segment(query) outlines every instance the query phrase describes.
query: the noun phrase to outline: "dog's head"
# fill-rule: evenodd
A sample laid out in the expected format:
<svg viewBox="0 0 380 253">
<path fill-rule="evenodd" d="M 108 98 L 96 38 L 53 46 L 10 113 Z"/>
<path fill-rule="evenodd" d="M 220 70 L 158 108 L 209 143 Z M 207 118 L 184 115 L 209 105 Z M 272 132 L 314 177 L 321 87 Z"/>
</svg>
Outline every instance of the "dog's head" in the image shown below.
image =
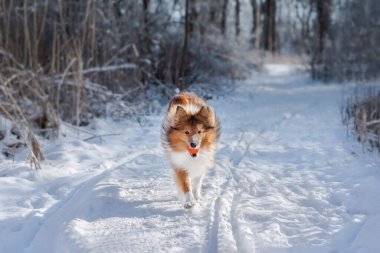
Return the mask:
<svg viewBox="0 0 380 253">
<path fill-rule="evenodd" d="M 214 114 L 211 108 L 207 106 L 203 106 L 196 114 L 191 114 L 187 112 L 182 106 L 178 106 L 175 114 L 174 121 L 174 125 L 170 127 L 175 133 L 176 139 L 184 144 L 189 152 L 191 156 L 196 157 L 203 140 L 209 131 L 211 131 L 215 126 L 215 119 Z"/>
</svg>

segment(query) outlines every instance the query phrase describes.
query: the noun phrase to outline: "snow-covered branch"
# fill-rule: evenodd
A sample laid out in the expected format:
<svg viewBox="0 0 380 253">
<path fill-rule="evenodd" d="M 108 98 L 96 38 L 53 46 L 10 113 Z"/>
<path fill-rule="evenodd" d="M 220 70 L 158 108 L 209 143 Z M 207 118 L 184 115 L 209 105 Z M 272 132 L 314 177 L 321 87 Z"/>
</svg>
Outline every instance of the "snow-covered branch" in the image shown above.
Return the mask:
<svg viewBox="0 0 380 253">
<path fill-rule="evenodd" d="M 377 124 L 380 124 L 380 120 L 371 120 L 373 121 L 366 122 L 366 125 L 367 127 L 370 126 Z"/>
<path fill-rule="evenodd" d="M 114 71 L 122 69 L 133 69 L 137 68 L 137 65 L 132 63 L 124 63 L 126 64 L 116 65 L 107 66 L 101 67 L 103 66 L 98 67 L 90 68 L 82 70 L 82 74 L 86 74 L 98 72 L 105 72 Z M 72 71 L 67 73 L 67 76 L 71 76 L 78 72 Z M 58 74 L 60 75 L 56 75 L 55 78 L 61 78 L 66 75 L 62 74 Z"/>
</svg>

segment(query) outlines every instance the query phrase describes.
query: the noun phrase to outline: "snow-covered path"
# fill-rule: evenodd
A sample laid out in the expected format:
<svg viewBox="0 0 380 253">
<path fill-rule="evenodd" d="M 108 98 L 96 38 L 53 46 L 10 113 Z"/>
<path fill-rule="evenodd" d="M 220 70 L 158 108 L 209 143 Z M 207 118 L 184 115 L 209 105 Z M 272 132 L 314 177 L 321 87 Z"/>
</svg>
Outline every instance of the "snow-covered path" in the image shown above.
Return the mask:
<svg viewBox="0 0 380 253">
<path fill-rule="evenodd" d="M 342 101 L 343 87 L 338 85 L 325 85 L 313 82 L 302 74 L 279 71 L 279 66 L 271 66 L 269 74 L 261 74 L 238 84 L 232 93 L 209 102 L 215 107 L 222 123 L 222 136 L 215 168 L 209 172 L 204 182 L 202 203 L 191 210 L 184 210 L 178 200 L 171 170 L 163 157 L 159 142 L 161 116 L 148 117 L 151 124 L 142 127 L 132 122 L 115 123 L 108 121 L 99 121 L 94 132 L 123 132 L 121 136 L 107 137 L 106 142 L 92 144 L 76 140 L 69 143 L 56 142 L 47 154 L 46 168 L 37 175 L 10 161 L 3 161 L 0 172 L 0 252 L 246 252 L 357 252 L 374 253 L 380 250 L 380 242 L 377 238 L 380 231 L 380 173 L 377 154 L 363 154 L 355 143 L 347 137 L 341 122 L 340 108 Z"/>
</svg>

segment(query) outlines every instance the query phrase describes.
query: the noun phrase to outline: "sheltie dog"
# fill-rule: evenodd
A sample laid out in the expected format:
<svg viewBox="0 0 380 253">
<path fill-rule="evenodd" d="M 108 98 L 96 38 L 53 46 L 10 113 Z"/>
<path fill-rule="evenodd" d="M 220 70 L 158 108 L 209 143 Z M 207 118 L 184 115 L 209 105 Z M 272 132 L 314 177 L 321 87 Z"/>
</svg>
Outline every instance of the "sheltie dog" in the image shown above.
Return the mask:
<svg viewBox="0 0 380 253">
<path fill-rule="evenodd" d="M 170 103 L 163 122 L 161 135 L 163 148 L 171 166 L 175 173 L 175 177 L 180 197 L 184 200 L 184 208 L 191 208 L 201 197 L 201 187 L 203 179 L 208 169 L 214 166 L 215 160 L 215 151 L 218 140 L 220 136 L 220 124 L 215 114 L 214 109 L 207 105 L 202 99 L 191 93 L 183 92 L 173 97 Z"/>
</svg>

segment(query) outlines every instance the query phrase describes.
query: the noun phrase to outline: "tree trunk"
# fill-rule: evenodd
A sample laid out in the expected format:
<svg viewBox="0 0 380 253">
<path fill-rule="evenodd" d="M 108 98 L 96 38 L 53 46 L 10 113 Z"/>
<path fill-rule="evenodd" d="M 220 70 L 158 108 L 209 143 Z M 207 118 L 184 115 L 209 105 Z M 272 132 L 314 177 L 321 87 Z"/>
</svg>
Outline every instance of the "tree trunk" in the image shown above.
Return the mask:
<svg viewBox="0 0 380 253">
<path fill-rule="evenodd" d="M 317 18 L 316 16 L 317 22 L 317 32 L 316 43 L 313 57 L 312 58 L 312 77 L 320 79 L 326 79 L 326 75 L 327 69 L 322 68 L 322 57 L 324 49 L 324 44 L 325 38 L 329 28 L 330 22 L 331 8 L 332 0 L 316 0 L 315 4 L 316 6 Z"/>
<path fill-rule="evenodd" d="M 191 0 L 186 0 L 185 7 L 185 13 L 184 32 L 184 39 L 182 51 L 180 68 L 179 71 L 179 88 L 181 92 L 183 90 L 185 86 L 186 66 L 188 45 L 189 27 L 189 1 Z"/>
<path fill-rule="evenodd" d="M 221 25 L 221 32 L 224 36 L 225 35 L 226 29 L 227 12 L 228 0 L 223 0 L 222 10 Z"/>
<path fill-rule="evenodd" d="M 146 53 L 150 53 L 151 45 L 150 35 L 149 28 L 149 14 L 148 12 L 150 0 L 143 0 L 143 27 L 144 31 L 143 35 L 145 43 L 145 49 L 143 45 L 140 46 L 146 50 Z"/>
<path fill-rule="evenodd" d="M 191 2 L 189 2 L 189 23 L 189 33 L 193 33 L 198 31 L 196 30 L 199 30 L 199 13 L 197 9 L 197 0 L 191 0 Z"/>
<path fill-rule="evenodd" d="M 258 50 L 260 47 L 260 11 L 261 7 L 260 0 L 258 5 L 257 0 L 251 0 L 252 12 L 252 21 L 251 38 L 251 42 L 254 47 L 254 48 Z"/>
<path fill-rule="evenodd" d="M 275 48 L 276 34 L 275 30 L 276 28 L 276 1 L 274 0 L 268 0 L 265 2 L 264 11 L 265 15 L 264 30 L 264 46 L 265 50 L 273 52 L 275 52 Z"/>
<path fill-rule="evenodd" d="M 211 3 L 209 5 L 209 22 L 213 25 L 215 24 L 217 19 L 218 5 L 218 1 L 211 1 Z"/>
<path fill-rule="evenodd" d="M 235 0 L 235 29 L 236 37 L 238 38 L 240 34 L 240 2 L 239 0 Z"/>
<path fill-rule="evenodd" d="M 317 0 L 316 4 L 317 12 L 318 35 L 317 40 L 317 54 L 321 54 L 324 48 L 324 42 L 329 26 L 330 22 L 330 18 L 331 6 L 332 0 Z"/>
</svg>

